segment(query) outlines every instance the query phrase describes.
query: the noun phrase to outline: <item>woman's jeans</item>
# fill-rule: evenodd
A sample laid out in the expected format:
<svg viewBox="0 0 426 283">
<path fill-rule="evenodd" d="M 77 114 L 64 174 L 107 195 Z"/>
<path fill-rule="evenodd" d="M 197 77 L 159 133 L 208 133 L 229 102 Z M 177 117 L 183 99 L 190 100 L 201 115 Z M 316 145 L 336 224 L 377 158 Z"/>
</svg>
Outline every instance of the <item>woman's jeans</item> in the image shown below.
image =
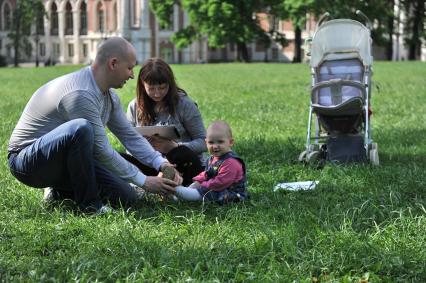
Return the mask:
<svg viewBox="0 0 426 283">
<path fill-rule="evenodd" d="M 92 208 L 96 209 L 102 206 L 102 202 L 109 202 L 112 206 L 127 205 L 136 200 L 136 192 L 129 184 L 113 174 L 93 158 L 94 136 L 91 124 L 86 119 L 75 119 L 61 125 L 49 132 L 18 152 L 9 152 L 8 160 L 11 173 L 20 181 L 29 186 L 37 188 L 51 187 L 62 198 L 70 198 L 76 202 L 81 209 Z"/>
</svg>

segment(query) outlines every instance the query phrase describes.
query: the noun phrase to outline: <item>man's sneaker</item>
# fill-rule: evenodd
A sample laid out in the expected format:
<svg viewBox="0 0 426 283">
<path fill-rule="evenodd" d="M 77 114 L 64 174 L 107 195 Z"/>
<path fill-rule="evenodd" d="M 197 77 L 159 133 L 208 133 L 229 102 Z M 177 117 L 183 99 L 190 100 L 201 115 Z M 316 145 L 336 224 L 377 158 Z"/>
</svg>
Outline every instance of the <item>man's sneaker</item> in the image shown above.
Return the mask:
<svg viewBox="0 0 426 283">
<path fill-rule="evenodd" d="M 94 215 L 99 216 L 113 212 L 113 210 L 110 206 L 106 205 L 102 205 L 94 214 Z"/>
<path fill-rule="evenodd" d="M 130 186 L 135 190 L 136 196 L 136 201 L 140 201 L 145 199 L 146 197 L 146 191 L 138 186 L 134 184 L 130 183 Z"/>
<path fill-rule="evenodd" d="M 48 188 L 44 188 L 43 198 L 43 202 L 47 205 L 53 205 L 59 202 L 59 196 L 57 192 L 52 188 L 50 187 L 46 187 Z"/>
<path fill-rule="evenodd" d="M 83 213 L 87 215 L 95 216 L 99 216 L 112 212 L 113 210 L 110 206 L 106 205 L 101 205 L 100 207 L 90 206 L 84 207 L 86 208 L 79 210 Z"/>
<path fill-rule="evenodd" d="M 44 190 L 43 195 L 43 203 L 48 207 L 60 206 L 67 209 L 71 209 L 75 208 L 75 203 L 72 199 L 68 198 L 64 198 L 58 191 L 51 187 L 48 187 L 43 189 Z"/>
</svg>

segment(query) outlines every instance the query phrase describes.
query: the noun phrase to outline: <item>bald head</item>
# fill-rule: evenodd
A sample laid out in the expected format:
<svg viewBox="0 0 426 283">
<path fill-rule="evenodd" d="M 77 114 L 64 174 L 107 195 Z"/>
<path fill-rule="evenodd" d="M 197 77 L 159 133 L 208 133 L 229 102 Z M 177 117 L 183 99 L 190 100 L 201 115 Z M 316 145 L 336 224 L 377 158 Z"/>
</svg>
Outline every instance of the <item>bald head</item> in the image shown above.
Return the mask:
<svg viewBox="0 0 426 283">
<path fill-rule="evenodd" d="M 106 40 L 100 45 L 95 59 L 95 63 L 101 65 L 106 63 L 111 58 L 115 57 L 121 60 L 129 58 L 129 56 L 135 54 L 135 50 L 133 46 L 129 42 L 123 38 L 119 37 L 111 37 Z"/>
<path fill-rule="evenodd" d="M 227 138 L 232 139 L 232 132 L 230 127 L 228 123 L 222 120 L 218 120 L 213 122 L 208 126 L 207 131 L 207 133 L 217 133 L 219 132 L 226 136 Z"/>
<path fill-rule="evenodd" d="M 91 66 L 95 80 L 100 90 L 105 93 L 109 88 L 122 88 L 127 81 L 134 78 L 133 68 L 136 66 L 136 52 L 133 46 L 126 40 L 120 37 L 112 37 L 103 42 L 99 47 L 95 60 Z"/>
</svg>

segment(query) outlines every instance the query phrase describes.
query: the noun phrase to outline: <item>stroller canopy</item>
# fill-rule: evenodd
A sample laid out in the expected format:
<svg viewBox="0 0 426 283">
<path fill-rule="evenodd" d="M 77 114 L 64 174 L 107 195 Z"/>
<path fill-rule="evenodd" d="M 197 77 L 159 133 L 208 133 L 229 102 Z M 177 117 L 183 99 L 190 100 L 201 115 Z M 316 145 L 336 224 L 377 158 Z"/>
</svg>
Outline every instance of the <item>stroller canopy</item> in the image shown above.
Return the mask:
<svg viewBox="0 0 426 283">
<path fill-rule="evenodd" d="M 312 40 L 310 65 L 314 68 L 318 66 L 323 60 L 335 60 L 352 58 L 357 57 L 362 61 L 365 66 L 371 65 L 373 60 L 371 54 L 371 46 L 372 42 L 370 36 L 370 30 L 362 24 L 360 22 L 348 19 L 335 19 L 327 22 L 320 26 L 314 35 Z"/>
</svg>

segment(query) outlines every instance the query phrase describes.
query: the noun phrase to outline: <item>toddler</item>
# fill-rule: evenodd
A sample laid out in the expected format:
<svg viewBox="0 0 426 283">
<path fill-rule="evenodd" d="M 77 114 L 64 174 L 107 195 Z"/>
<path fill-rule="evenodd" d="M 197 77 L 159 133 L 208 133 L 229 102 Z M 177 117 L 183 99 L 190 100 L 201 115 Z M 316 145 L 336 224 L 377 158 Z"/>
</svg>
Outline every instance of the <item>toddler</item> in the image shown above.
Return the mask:
<svg viewBox="0 0 426 283">
<path fill-rule="evenodd" d="M 180 199 L 191 201 L 199 201 L 203 200 L 216 202 L 220 204 L 243 201 L 249 197 L 247 190 L 246 171 L 245 165 L 243 161 L 237 154 L 232 151 L 233 142 L 232 133 L 229 125 L 223 121 L 215 121 L 207 128 L 206 143 L 208 150 L 211 155 L 207 161 L 205 171 L 192 178 L 193 182 L 189 187 L 177 186 L 175 195 Z"/>
</svg>

